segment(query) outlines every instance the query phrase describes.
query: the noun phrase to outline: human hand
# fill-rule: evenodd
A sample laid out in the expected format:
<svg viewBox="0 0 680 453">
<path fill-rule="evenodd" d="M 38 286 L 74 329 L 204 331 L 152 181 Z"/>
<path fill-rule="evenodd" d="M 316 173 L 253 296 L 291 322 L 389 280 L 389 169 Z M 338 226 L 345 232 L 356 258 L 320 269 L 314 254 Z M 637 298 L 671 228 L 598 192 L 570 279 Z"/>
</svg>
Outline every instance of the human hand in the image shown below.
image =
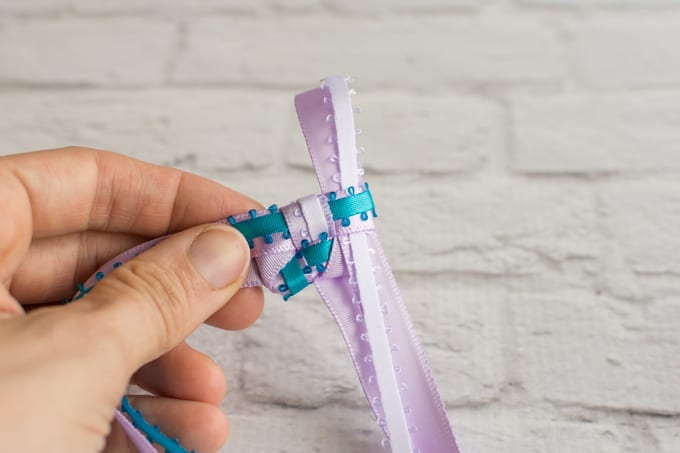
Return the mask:
<svg viewBox="0 0 680 453">
<path fill-rule="evenodd" d="M 113 414 L 130 380 L 157 396 L 138 396 L 130 399 L 150 423 L 160 425 L 166 434 L 179 438 L 184 446 L 201 451 L 215 451 L 225 442 L 229 425 L 219 406 L 226 390 L 224 375 L 214 361 L 188 346 L 183 340 L 203 321 L 225 329 L 241 329 L 253 323 L 263 309 L 262 289 L 239 289 L 247 269 L 249 253 L 245 240 L 229 226 L 207 223 L 260 206 L 254 201 L 217 183 L 174 169 L 155 166 L 108 152 L 77 148 L 55 150 L 0 157 L 0 443 L 2 451 L 45 452 L 134 451 L 118 425 L 111 425 Z M 103 263 L 123 251 L 150 238 L 177 233 L 115 270 L 79 301 L 63 306 L 43 307 L 25 312 L 23 308 L 72 297 L 76 283 L 86 280 Z"/>
</svg>

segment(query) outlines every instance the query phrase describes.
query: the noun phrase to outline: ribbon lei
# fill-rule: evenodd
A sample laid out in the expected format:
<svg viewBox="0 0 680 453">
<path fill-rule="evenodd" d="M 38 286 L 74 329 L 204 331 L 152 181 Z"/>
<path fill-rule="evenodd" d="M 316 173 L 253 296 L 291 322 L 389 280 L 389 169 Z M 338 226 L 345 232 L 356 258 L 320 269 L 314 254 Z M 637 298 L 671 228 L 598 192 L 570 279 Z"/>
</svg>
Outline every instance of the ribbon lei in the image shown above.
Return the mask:
<svg viewBox="0 0 680 453">
<path fill-rule="evenodd" d="M 322 194 L 303 197 L 280 209 L 274 205 L 265 211 L 252 211 L 223 220 L 240 231 L 250 243 L 252 260 L 245 286 L 263 285 L 280 294 L 286 300 L 309 285 L 314 284 L 340 329 L 366 397 L 386 437 L 382 444 L 394 453 L 459 453 L 444 407 L 422 347 L 418 340 L 377 235 L 374 224 L 375 208 L 368 185 L 362 181 L 363 172 L 358 165 L 351 93 L 345 77 L 330 77 L 323 80 L 321 87 L 295 96 L 295 105 Z M 155 452 L 152 442 L 164 447 L 169 453 L 187 453 L 180 444 L 147 423 L 139 412 L 134 410 L 124 397 L 122 404 L 132 423 L 118 410 L 115 416 L 141 453 Z M 123 263 L 159 242 L 162 237 L 133 248 L 107 263 L 83 285 L 76 298 L 84 297 L 94 284 Z"/>
</svg>

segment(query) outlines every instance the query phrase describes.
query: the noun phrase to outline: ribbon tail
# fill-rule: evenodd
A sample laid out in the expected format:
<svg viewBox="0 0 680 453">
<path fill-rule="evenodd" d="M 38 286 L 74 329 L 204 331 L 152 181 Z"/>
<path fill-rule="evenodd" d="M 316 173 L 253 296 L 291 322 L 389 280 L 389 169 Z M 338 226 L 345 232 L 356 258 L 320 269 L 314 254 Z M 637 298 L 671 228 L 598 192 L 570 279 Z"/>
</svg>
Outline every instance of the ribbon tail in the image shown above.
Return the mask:
<svg viewBox="0 0 680 453">
<path fill-rule="evenodd" d="M 445 409 L 423 349 L 416 335 L 381 245 L 375 232 L 365 232 L 366 244 L 354 243 L 356 235 L 341 240 L 342 250 L 349 275 L 332 279 L 320 279 L 315 283 L 318 291 L 338 325 L 346 344 L 366 397 L 382 429 L 389 438 L 391 450 L 396 453 L 408 451 L 418 452 L 455 453 L 459 452 Z M 378 297 L 376 307 L 382 321 L 382 331 L 376 331 L 375 325 L 369 325 L 369 301 L 366 293 L 360 290 L 359 279 L 369 273 L 373 274 Z M 390 368 L 386 369 L 384 360 L 374 338 L 380 334 L 390 347 L 388 352 Z M 368 269 L 365 263 L 358 262 L 356 253 L 364 245 L 369 258 Z M 407 430 L 406 439 L 396 431 L 403 429 L 404 422 Z M 395 383 L 398 389 L 396 397 L 392 387 Z"/>
<path fill-rule="evenodd" d="M 347 276 L 330 279 L 320 279 L 315 282 L 315 287 L 332 315 L 341 333 L 360 381 L 364 393 L 378 421 L 384 420 L 384 412 L 380 404 L 380 393 L 377 385 L 375 369 L 371 360 L 371 348 L 366 339 L 363 315 L 363 311 L 360 306 L 357 295 Z M 386 434 L 385 423 L 380 423 L 381 427 Z"/>
<path fill-rule="evenodd" d="M 136 429 L 132 423 L 126 418 L 120 410 L 116 410 L 115 415 L 115 419 L 121 426 L 127 436 L 140 453 L 157 453 L 157 451 L 142 432 Z"/>
<path fill-rule="evenodd" d="M 393 347 L 392 354 L 395 365 L 395 371 L 401 384 L 401 393 L 411 436 L 417 452 L 445 452 L 460 453 L 440 394 L 424 351 L 416 333 L 399 291 L 397 284 L 382 247 L 375 232 L 369 232 L 367 236 L 375 268 L 376 283 L 380 289 L 381 302 L 383 306 L 383 313 Z"/>
</svg>

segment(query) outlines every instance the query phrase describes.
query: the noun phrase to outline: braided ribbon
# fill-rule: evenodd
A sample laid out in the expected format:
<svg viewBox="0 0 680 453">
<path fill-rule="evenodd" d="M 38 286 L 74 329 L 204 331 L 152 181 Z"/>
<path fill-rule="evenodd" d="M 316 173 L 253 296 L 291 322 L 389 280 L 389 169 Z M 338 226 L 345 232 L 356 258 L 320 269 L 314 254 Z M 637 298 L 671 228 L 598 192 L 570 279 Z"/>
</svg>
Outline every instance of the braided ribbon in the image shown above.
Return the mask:
<svg viewBox="0 0 680 453">
<path fill-rule="evenodd" d="M 263 285 L 287 299 L 313 283 L 340 328 L 367 399 L 386 437 L 382 444 L 395 453 L 459 453 L 445 410 L 423 350 L 417 338 L 375 230 L 375 207 L 368 185 L 362 181 L 363 172 L 358 166 L 352 105 L 346 77 L 331 77 L 323 80 L 322 87 L 296 95 L 295 106 L 323 194 L 306 196 L 280 209 L 274 206 L 262 211 L 254 211 L 224 219 L 245 236 L 251 248 L 252 262 L 244 287 Z M 172 453 L 187 452 L 176 439 L 171 439 L 149 424 L 124 398 L 121 407 L 130 420 L 119 411 L 114 415 L 141 453 L 154 453 L 154 442 Z M 84 296 L 96 283 L 121 264 L 156 244 L 164 238 L 158 238 L 128 251 L 108 262 L 82 286 L 74 299 Z"/>
</svg>

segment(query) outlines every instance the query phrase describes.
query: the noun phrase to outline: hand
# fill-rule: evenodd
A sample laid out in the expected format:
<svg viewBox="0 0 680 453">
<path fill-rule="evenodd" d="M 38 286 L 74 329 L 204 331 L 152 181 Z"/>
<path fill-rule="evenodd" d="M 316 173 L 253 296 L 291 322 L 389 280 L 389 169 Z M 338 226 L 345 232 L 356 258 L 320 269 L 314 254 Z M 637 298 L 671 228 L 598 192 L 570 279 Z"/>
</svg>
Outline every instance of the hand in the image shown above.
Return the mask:
<svg viewBox="0 0 680 453">
<path fill-rule="evenodd" d="M 0 451 L 59 452 L 134 451 L 117 424 L 111 425 L 113 414 L 130 380 L 157 396 L 130 398 L 151 424 L 159 424 L 167 435 L 178 437 L 185 447 L 199 451 L 216 451 L 225 442 L 229 425 L 219 407 L 226 390 L 225 378 L 217 365 L 208 357 L 189 347 L 183 340 L 203 321 L 225 329 L 241 329 L 253 323 L 263 309 L 262 289 L 239 289 L 248 267 L 249 253 L 245 239 L 229 226 L 207 223 L 260 206 L 241 194 L 198 176 L 133 160 L 113 153 L 77 148 L 55 150 L 0 157 Z M 137 244 L 168 233 L 176 234 L 112 272 L 85 297 L 71 304 L 43 307 L 25 312 L 23 308 L 70 298 L 77 283 L 86 280 L 104 261 Z"/>
</svg>

